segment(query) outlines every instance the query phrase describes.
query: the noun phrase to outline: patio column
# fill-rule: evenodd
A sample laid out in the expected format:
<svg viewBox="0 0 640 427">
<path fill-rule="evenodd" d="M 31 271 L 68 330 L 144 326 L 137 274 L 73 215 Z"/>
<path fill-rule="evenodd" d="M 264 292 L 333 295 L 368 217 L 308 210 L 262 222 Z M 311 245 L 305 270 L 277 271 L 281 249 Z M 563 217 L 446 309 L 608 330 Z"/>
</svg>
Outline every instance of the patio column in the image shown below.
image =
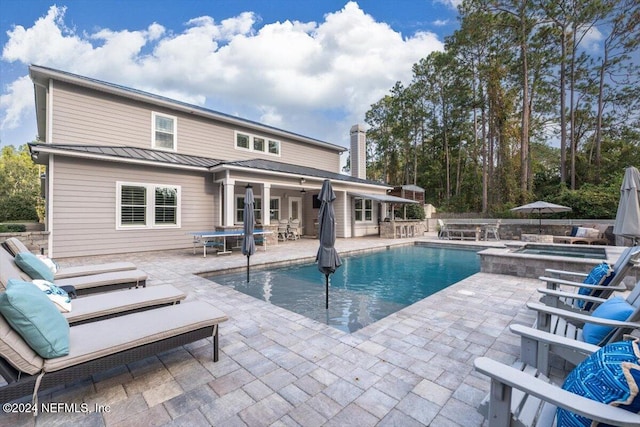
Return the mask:
<svg viewBox="0 0 640 427">
<path fill-rule="evenodd" d="M 226 180 L 224 183 L 224 207 L 223 211 L 224 225 L 227 226 L 233 226 L 235 221 L 234 217 L 234 213 L 235 193 L 234 195 L 235 181 L 233 180 Z"/>
<path fill-rule="evenodd" d="M 270 188 L 271 188 L 270 184 L 262 183 L 262 194 L 263 198 L 262 203 L 263 208 L 262 211 L 262 224 L 266 226 L 270 224 Z"/>
</svg>

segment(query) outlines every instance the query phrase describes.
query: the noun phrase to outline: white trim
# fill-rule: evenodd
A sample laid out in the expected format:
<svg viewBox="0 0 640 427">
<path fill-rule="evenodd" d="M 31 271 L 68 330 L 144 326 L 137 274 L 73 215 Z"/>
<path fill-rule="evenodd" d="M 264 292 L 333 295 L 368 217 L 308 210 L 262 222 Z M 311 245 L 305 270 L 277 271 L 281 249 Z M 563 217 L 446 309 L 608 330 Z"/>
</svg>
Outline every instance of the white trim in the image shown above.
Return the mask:
<svg viewBox="0 0 640 427">
<path fill-rule="evenodd" d="M 54 212 L 53 207 L 53 198 L 54 166 L 54 155 L 49 158 L 48 166 L 46 172 L 47 185 L 48 189 L 46 196 L 46 212 L 45 212 L 47 223 L 46 231 L 48 231 L 48 240 L 47 257 L 52 258 L 54 257 L 53 242 L 54 233 L 53 224 L 53 216 Z"/>
<path fill-rule="evenodd" d="M 116 208 L 115 229 L 119 231 L 126 230 L 164 229 L 173 228 L 181 228 L 181 185 L 143 183 L 123 181 L 116 181 Z M 144 187 L 146 196 L 145 215 L 145 225 L 122 225 L 121 220 L 121 191 L 123 186 L 131 186 Z M 176 196 L 176 224 L 155 224 L 155 190 L 158 188 L 175 188 L 177 193 Z"/>
<path fill-rule="evenodd" d="M 54 142 L 52 141 L 53 137 L 53 87 L 54 81 L 49 79 L 49 87 L 47 90 L 48 93 L 46 94 L 47 100 L 47 107 L 46 122 L 45 126 L 46 130 L 46 142 L 50 144 Z"/>
<path fill-rule="evenodd" d="M 152 116 L 151 119 L 151 148 L 158 150 L 174 152 L 178 151 L 177 147 L 178 141 L 178 120 L 176 116 L 171 115 L 154 111 L 151 111 Z M 171 119 L 173 122 L 173 147 L 171 148 L 156 146 L 156 117 Z"/>
</svg>

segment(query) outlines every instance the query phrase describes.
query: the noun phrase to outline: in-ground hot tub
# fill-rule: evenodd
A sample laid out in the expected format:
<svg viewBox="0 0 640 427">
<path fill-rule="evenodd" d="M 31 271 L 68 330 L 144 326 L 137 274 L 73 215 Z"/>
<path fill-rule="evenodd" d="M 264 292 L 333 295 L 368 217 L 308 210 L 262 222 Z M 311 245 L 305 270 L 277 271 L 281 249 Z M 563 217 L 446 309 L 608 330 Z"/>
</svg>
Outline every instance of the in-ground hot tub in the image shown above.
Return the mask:
<svg viewBox="0 0 640 427">
<path fill-rule="evenodd" d="M 584 245 L 546 244 L 527 243 L 525 244 L 510 244 L 505 248 L 491 248 L 479 252 L 481 263 L 481 271 L 486 273 L 505 274 L 522 277 L 536 278 L 545 275 L 544 270 L 548 268 L 562 270 L 582 272 L 589 272 L 594 266 L 603 261 L 613 263 L 623 248 L 611 247 L 596 247 Z"/>
<path fill-rule="evenodd" d="M 534 244 L 527 244 L 512 251 L 516 253 L 537 255 L 550 256 L 556 256 L 580 258 L 587 258 L 601 260 L 607 260 L 607 254 L 605 248 L 601 247 L 595 247 L 583 245 L 560 246 L 556 245 Z"/>
</svg>

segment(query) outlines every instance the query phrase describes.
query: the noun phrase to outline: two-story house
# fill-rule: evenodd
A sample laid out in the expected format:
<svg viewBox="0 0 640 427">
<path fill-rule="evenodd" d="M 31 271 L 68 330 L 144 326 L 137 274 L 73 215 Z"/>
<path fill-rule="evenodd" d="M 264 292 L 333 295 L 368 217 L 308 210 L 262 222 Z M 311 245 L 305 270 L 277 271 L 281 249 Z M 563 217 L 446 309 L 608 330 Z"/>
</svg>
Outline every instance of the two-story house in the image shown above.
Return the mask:
<svg viewBox="0 0 640 427">
<path fill-rule="evenodd" d="M 355 176 L 340 174 L 340 154 L 347 150 L 341 146 L 142 91 L 54 69 L 32 65 L 29 72 L 34 84 L 39 143 L 29 144 L 34 161 L 45 166 L 46 228 L 49 232 L 48 252 L 50 256 L 62 257 L 185 248 L 192 244 L 188 232 L 236 227 L 241 224 L 245 185 L 252 184 L 256 200 L 256 217 L 264 228 L 275 228 L 280 219 L 300 218 L 303 234 L 314 235 L 319 205 L 316 197 L 324 179 L 330 179 L 337 197 L 335 202 L 337 237 L 351 237 L 378 234 L 378 223 L 388 202 L 404 202 L 386 194 L 391 187 L 365 179 L 365 131 L 358 125 L 351 128 L 352 166 Z"/>
</svg>

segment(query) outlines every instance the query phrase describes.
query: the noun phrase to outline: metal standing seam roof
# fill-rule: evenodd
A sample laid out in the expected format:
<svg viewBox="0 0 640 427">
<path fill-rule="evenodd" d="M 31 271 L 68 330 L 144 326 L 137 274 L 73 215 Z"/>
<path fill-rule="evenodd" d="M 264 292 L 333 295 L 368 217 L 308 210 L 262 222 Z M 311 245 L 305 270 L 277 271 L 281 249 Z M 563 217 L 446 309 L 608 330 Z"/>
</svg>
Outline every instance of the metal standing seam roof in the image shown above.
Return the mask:
<svg viewBox="0 0 640 427">
<path fill-rule="evenodd" d="M 201 167 L 207 169 L 218 167 L 232 166 L 241 168 L 254 169 L 313 177 L 386 187 L 390 187 L 382 183 L 309 167 L 295 165 L 263 159 L 228 161 L 199 156 L 181 154 L 156 150 L 122 146 L 104 146 L 60 144 L 29 143 L 32 152 L 45 151 L 58 151 L 71 153 L 90 154 L 98 156 L 106 156 L 115 159 L 130 159 L 182 166 Z"/>
</svg>

